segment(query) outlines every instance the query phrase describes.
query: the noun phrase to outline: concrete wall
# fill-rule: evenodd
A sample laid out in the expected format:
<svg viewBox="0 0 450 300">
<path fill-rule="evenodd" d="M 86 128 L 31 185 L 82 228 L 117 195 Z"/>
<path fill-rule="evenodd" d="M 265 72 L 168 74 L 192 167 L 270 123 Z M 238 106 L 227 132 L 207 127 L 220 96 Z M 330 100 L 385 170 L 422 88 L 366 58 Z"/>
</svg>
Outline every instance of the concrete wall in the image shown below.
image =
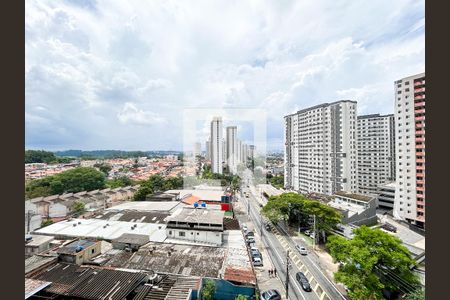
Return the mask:
<svg viewBox="0 0 450 300">
<path fill-rule="evenodd" d="M 68 212 L 67 207 L 60 203 L 54 203 L 49 205 L 49 216 L 50 218 L 57 217 L 66 217 Z"/>
<path fill-rule="evenodd" d="M 193 242 L 209 243 L 217 245 L 222 245 L 222 232 L 214 231 L 206 231 L 196 230 L 180 229 L 166 228 L 166 233 L 169 238 L 192 241 Z M 180 232 L 183 233 L 184 231 L 184 236 L 180 236 Z"/>
</svg>

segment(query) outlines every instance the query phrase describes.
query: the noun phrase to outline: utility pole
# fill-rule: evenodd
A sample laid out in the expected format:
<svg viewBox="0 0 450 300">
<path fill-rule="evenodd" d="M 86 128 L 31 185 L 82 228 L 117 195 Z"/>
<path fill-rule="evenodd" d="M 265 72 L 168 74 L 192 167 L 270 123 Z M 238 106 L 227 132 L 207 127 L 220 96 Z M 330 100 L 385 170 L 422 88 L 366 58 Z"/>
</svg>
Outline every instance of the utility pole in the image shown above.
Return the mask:
<svg viewBox="0 0 450 300">
<path fill-rule="evenodd" d="M 286 265 L 286 278 L 285 285 L 286 295 L 286 299 L 290 299 L 288 297 L 289 279 L 289 250 L 287 250 Z"/>
<path fill-rule="evenodd" d="M 260 214 L 260 227 L 261 241 L 263 238 L 263 220 L 261 212 Z"/>
</svg>

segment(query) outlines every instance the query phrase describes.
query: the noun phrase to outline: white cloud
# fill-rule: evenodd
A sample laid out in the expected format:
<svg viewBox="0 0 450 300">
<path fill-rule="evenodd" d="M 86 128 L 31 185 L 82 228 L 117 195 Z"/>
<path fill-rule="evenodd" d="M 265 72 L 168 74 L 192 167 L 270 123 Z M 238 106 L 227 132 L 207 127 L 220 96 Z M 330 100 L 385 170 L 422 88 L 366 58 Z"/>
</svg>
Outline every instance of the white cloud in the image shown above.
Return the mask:
<svg viewBox="0 0 450 300">
<path fill-rule="evenodd" d="M 131 124 L 142 125 L 144 126 L 157 124 L 166 123 L 166 120 L 157 114 L 149 111 L 145 111 L 137 108 L 135 104 L 128 102 L 126 102 L 121 110 L 117 115 L 117 117 L 121 123 L 126 124 Z"/>
<path fill-rule="evenodd" d="M 359 113 L 393 112 L 393 82 L 399 78 L 424 71 L 424 1 L 409 0 L 393 1 L 239 1 L 230 6 L 229 1 L 173 1 L 169 0 L 149 1 L 33 1 L 26 1 L 25 75 L 26 79 L 26 118 L 39 118 L 49 120 L 33 127 L 34 122 L 27 122 L 26 145 L 33 147 L 36 143 L 81 148 L 162 149 L 182 149 L 182 108 L 205 107 L 214 108 L 235 107 L 268 109 L 269 133 L 273 140 L 283 136 L 282 125 L 284 115 L 298 109 L 324 102 L 336 101 L 341 96 L 359 101 Z M 158 126 L 165 117 L 172 125 L 162 133 Z M 55 132 L 50 126 L 65 128 L 64 133 Z M 45 107 L 48 111 L 38 110 L 38 106 Z"/>
</svg>

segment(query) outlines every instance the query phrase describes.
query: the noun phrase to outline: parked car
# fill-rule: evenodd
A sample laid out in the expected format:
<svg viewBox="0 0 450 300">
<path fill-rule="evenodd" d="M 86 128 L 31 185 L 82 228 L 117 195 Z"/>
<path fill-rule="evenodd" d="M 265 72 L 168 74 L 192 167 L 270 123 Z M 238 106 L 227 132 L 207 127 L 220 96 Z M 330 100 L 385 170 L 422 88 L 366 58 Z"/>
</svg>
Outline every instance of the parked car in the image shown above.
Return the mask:
<svg viewBox="0 0 450 300">
<path fill-rule="evenodd" d="M 305 247 L 298 245 L 296 245 L 296 247 L 300 254 L 305 255 L 307 255 L 307 249 Z"/>
<path fill-rule="evenodd" d="M 308 230 L 307 230 L 303 233 L 305 233 L 305 235 L 309 236 L 311 232 Z"/>
<path fill-rule="evenodd" d="M 249 231 L 246 233 L 246 237 L 250 237 L 250 236 L 254 237 L 254 232 L 253 231 Z"/>
<path fill-rule="evenodd" d="M 266 230 L 269 231 L 271 230 L 271 226 L 270 223 L 266 223 L 265 226 Z"/>
<path fill-rule="evenodd" d="M 251 243 L 247 243 L 250 248 L 256 248 L 256 243 L 254 242 L 249 242 Z"/>
<path fill-rule="evenodd" d="M 259 257 L 253 257 L 253 265 L 256 266 L 263 266 L 263 263 L 261 258 Z"/>
<path fill-rule="evenodd" d="M 248 229 L 247 225 L 244 223 L 242 225 L 242 229 L 245 231 L 249 230 Z"/>
<path fill-rule="evenodd" d="M 310 292 L 311 291 L 311 287 L 308 280 L 304 274 L 305 273 L 300 272 L 296 273 L 296 279 L 304 291 Z"/>
<path fill-rule="evenodd" d="M 252 249 L 251 252 L 252 257 L 260 257 L 261 259 L 261 254 L 259 250 L 257 249 Z"/>
<path fill-rule="evenodd" d="M 381 226 L 379 227 L 381 228 L 391 232 L 395 233 L 397 232 L 397 228 L 393 225 L 389 223 L 386 223 Z"/>
<path fill-rule="evenodd" d="M 279 292 L 275 289 L 271 289 L 264 292 L 263 291 L 262 296 L 261 294 L 262 300 L 281 300 L 281 296 Z"/>
<path fill-rule="evenodd" d="M 247 238 L 247 244 L 251 245 L 249 244 L 254 243 L 255 243 L 255 240 L 253 236 L 251 236 Z"/>
</svg>

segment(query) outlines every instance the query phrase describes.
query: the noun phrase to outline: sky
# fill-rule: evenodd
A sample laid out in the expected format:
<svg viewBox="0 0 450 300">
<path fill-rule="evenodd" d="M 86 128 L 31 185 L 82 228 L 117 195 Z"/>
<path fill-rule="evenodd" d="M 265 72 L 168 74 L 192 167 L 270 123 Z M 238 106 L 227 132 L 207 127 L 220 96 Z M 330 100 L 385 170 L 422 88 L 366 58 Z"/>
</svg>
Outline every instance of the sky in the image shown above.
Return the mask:
<svg viewBox="0 0 450 300">
<path fill-rule="evenodd" d="M 25 143 L 27 149 L 63 150 L 68 149 L 183 150 L 183 110 L 195 108 L 230 108 L 263 109 L 267 111 L 267 150 L 281 150 L 283 145 L 283 116 L 314 105 L 344 99 L 357 100 L 358 114 L 393 113 L 395 80 L 425 71 L 425 24 L 424 1 L 417 0 L 377 1 L 307 0 L 287 1 L 202 0 L 182 1 L 161 0 L 147 1 L 79 0 L 53 1 L 25 1 Z M 244 140 L 251 139 L 252 130 L 241 130 L 239 137 Z"/>
</svg>

